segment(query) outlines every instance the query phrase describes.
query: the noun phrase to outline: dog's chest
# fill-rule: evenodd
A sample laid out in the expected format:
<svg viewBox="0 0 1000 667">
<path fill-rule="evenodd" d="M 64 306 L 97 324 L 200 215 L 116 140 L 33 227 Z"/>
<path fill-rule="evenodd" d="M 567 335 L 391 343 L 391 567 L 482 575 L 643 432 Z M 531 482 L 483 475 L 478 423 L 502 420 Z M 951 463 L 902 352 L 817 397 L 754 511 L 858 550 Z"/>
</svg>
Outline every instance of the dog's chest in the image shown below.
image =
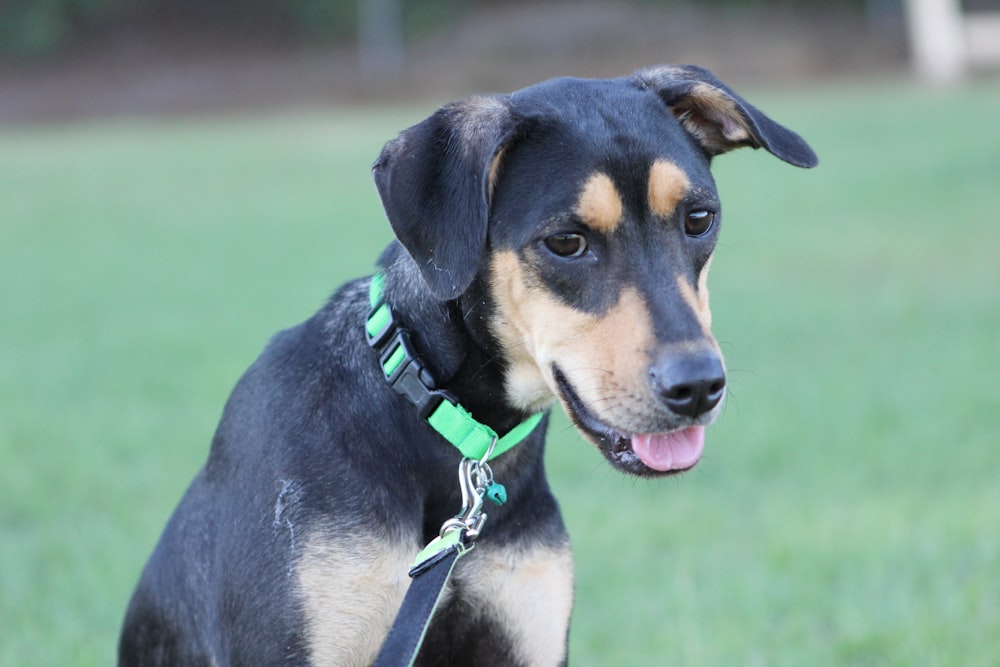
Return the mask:
<svg viewBox="0 0 1000 667">
<path fill-rule="evenodd" d="M 418 664 L 447 664 L 461 654 L 463 664 L 489 664 L 559 665 L 564 663 L 573 584 L 571 555 L 568 544 L 559 546 L 482 544 L 460 561 L 429 630 Z M 307 539 L 296 571 L 298 592 L 305 625 L 304 632 L 312 665 L 370 665 L 395 618 L 409 582 L 407 571 L 417 548 L 407 542 L 389 543 L 366 537 L 340 540 L 318 532 Z"/>
</svg>

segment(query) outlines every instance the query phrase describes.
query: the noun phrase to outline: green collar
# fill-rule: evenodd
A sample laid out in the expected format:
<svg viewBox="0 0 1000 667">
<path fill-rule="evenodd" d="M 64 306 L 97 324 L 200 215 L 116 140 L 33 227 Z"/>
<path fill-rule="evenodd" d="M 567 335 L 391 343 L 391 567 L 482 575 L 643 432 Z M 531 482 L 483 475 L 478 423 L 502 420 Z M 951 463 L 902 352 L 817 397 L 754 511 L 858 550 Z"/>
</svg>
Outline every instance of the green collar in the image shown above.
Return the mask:
<svg viewBox="0 0 1000 667">
<path fill-rule="evenodd" d="M 522 442 L 536 428 L 544 413 L 540 412 L 531 416 L 501 437 L 490 427 L 478 421 L 449 394 L 437 388 L 435 381 L 415 352 L 408 331 L 398 326 L 389 306 L 383 299 L 384 274 L 378 273 L 371 278 L 369 292 L 371 310 L 365 325 L 368 343 L 377 352 L 384 375 L 392 387 L 415 406 L 421 418 L 426 420 L 432 428 L 460 451 L 464 457 L 480 461 L 499 456 Z"/>
</svg>

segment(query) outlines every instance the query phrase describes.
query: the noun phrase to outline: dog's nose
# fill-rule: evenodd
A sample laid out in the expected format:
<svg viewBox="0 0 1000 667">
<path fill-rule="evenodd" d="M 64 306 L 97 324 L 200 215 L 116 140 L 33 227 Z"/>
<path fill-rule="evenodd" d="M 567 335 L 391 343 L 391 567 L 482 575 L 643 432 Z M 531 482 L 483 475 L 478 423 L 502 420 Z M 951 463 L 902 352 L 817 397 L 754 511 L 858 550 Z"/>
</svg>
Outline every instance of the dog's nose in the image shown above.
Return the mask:
<svg viewBox="0 0 1000 667">
<path fill-rule="evenodd" d="M 671 354 L 666 356 L 650 368 L 649 373 L 653 388 L 659 395 L 664 404 L 675 414 L 695 418 L 713 409 L 722 399 L 725 389 L 725 374 L 722 362 L 718 355 L 709 351 L 682 354 Z"/>
</svg>

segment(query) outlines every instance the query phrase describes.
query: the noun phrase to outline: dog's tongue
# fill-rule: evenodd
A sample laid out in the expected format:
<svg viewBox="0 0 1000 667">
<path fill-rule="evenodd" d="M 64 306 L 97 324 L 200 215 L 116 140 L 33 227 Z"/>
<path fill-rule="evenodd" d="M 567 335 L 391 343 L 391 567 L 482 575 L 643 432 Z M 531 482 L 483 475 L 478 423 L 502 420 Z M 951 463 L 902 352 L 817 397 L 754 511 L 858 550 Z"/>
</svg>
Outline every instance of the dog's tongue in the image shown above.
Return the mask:
<svg viewBox="0 0 1000 667">
<path fill-rule="evenodd" d="M 657 471 L 684 470 L 695 465 L 701 457 L 704 445 L 704 426 L 693 426 L 681 430 L 665 434 L 638 434 L 631 437 L 633 451 L 646 466 Z"/>
</svg>

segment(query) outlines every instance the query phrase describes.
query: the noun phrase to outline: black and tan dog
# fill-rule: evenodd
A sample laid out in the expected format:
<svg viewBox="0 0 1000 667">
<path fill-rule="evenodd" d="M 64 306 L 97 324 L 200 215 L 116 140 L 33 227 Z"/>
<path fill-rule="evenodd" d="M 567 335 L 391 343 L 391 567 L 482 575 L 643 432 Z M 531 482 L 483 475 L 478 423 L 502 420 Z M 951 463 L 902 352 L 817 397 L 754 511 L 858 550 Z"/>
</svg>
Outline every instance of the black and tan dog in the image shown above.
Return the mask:
<svg viewBox="0 0 1000 667">
<path fill-rule="evenodd" d="M 448 105 L 386 145 L 373 170 L 378 190 L 397 239 L 381 257 L 386 300 L 430 374 L 424 374 L 500 435 L 558 400 L 581 432 L 617 468 L 632 475 L 657 476 L 691 469 L 702 453 L 705 427 L 719 413 L 725 388 L 724 366 L 711 329 L 706 277 L 720 225 L 720 204 L 709 166 L 714 156 L 740 146 L 761 147 L 790 164 L 811 168 L 817 157 L 799 136 L 769 119 L 702 68 L 665 65 L 613 80 L 557 79 L 507 95 L 476 97 Z M 345 285 L 311 320 L 277 335 L 236 386 L 222 416 L 207 462 L 190 487 L 150 558 L 127 613 L 120 648 L 120 665 L 371 665 L 404 596 L 412 557 L 462 505 L 455 473 L 461 457 L 389 383 L 364 331 L 370 308 L 368 279 Z M 491 510 L 476 549 L 460 562 L 417 662 L 424 665 L 565 665 L 573 580 L 568 536 L 544 476 L 544 419 L 521 444 L 493 460 L 493 472 L 507 487 L 510 502 Z"/>
</svg>

